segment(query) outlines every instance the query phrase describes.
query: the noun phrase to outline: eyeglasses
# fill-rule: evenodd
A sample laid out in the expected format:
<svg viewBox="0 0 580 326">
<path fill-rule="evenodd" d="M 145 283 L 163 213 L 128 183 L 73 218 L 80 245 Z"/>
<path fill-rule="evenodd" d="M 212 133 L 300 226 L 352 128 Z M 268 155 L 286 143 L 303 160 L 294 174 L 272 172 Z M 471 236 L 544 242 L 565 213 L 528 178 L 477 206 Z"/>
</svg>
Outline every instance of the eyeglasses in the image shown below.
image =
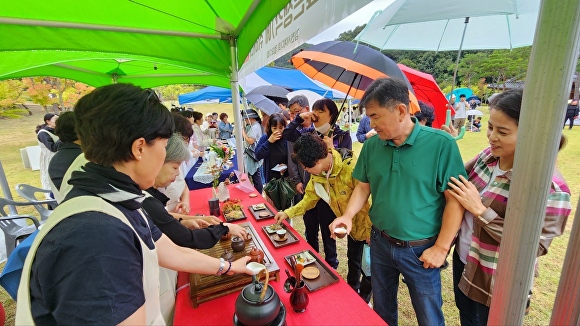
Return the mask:
<svg viewBox="0 0 580 326">
<path fill-rule="evenodd" d="M 160 102 L 160 100 L 158 96 L 154 90 L 149 88 L 148 88 L 144 90 L 148 95 L 146 100 L 149 101 L 152 99 L 157 102 Z"/>
</svg>

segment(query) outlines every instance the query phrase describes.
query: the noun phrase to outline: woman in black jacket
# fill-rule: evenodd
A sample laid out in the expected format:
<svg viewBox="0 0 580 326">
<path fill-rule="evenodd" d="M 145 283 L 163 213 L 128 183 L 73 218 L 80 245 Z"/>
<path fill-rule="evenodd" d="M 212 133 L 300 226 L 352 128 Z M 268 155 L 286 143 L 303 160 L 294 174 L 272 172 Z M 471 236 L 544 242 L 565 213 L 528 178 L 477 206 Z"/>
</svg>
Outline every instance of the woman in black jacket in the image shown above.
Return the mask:
<svg viewBox="0 0 580 326">
<path fill-rule="evenodd" d="M 339 115 L 339 111 L 335 103 L 329 99 L 322 99 L 315 102 L 312 106 L 312 112 L 304 112 L 297 115 L 293 121 L 289 123 L 283 132 L 283 136 L 287 141 L 294 142 L 303 134 L 308 133 L 315 133 L 325 141 L 328 146 L 337 149 L 345 149 L 352 150 L 352 140 L 348 131 L 343 131 L 336 123 Z M 317 251 L 319 251 L 318 234 L 320 229 L 324 246 L 325 259 L 333 268 L 337 268 L 339 263 L 337 257 L 335 240 L 330 237 L 329 225 L 336 217 L 327 203 L 323 201 L 319 201 L 314 209 L 306 211 L 303 217 L 305 225 L 305 235 L 308 243 Z M 312 127 L 300 129 L 298 128 L 306 121 L 312 121 Z M 304 184 L 309 183 L 306 179 Z"/>
</svg>

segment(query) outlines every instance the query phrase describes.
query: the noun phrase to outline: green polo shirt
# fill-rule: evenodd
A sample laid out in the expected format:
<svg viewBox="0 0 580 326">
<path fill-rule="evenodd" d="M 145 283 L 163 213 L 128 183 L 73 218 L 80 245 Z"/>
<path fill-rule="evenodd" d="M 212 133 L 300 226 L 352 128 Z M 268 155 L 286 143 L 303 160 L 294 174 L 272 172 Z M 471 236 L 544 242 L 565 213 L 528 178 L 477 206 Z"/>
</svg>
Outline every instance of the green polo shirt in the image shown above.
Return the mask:
<svg viewBox="0 0 580 326">
<path fill-rule="evenodd" d="M 465 170 L 456 141 L 445 132 L 415 123 L 413 130 L 404 143 L 398 147 L 390 140 L 381 140 L 378 136 L 374 136 L 365 141 L 352 176 L 362 182 L 370 184 L 372 200 L 372 205 L 369 213 L 373 225 L 393 237 L 403 240 L 415 240 L 427 238 L 438 234 L 441 226 L 442 214 L 446 203 L 443 192 L 448 188 L 447 183 L 451 177 L 466 176 Z"/>
</svg>

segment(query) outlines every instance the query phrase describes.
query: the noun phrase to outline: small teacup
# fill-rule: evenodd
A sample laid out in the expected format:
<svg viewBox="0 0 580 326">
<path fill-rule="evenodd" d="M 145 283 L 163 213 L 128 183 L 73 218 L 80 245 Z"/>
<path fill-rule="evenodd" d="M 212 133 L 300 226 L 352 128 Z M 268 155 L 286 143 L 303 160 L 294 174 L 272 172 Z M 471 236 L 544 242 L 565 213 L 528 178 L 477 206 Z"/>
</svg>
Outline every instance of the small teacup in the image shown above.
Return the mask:
<svg viewBox="0 0 580 326">
<path fill-rule="evenodd" d="M 347 228 L 342 225 L 337 227 L 334 230 L 334 234 L 337 238 L 341 238 L 345 237 L 347 233 Z"/>
<path fill-rule="evenodd" d="M 284 229 L 279 229 L 281 230 L 277 230 L 276 232 L 280 240 L 281 239 L 282 239 L 286 237 L 287 231 Z"/>
</svg>

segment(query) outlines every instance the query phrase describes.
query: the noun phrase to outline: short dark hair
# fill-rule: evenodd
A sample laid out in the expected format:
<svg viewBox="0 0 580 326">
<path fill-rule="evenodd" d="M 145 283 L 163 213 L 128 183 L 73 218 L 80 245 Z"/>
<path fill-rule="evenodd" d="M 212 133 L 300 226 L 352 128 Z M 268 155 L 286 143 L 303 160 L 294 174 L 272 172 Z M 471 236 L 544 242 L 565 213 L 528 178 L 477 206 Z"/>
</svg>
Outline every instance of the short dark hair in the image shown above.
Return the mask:
<svg viewBox="0 0 580 326">
<path fill-rule="evenodd" d="M 328 110 L 330 114 L 331 117 L 330 124 L 332 127 L 336 122 L 337 120 L 339 115 L 339 111 L 337 106 L 334 101 L 330 100 L 332 99 L 322 98 L 324 99 L 317 100 L 312 106 L 312 111 L 319 111 L 324 112 L 322 111 Z"/>
<path fill-rule="evenodd" d="M 63 142 L 68 143 L 72 143 L 78 139 L 78 137 L 75 128 L 75 115 L 74 111 L 69 111 L 62 113 L 59 117 L 56 122 L 55 133 L 59 138 Z"/>
<path fill-rule="evenodd" d="M 172 113 L 174 122 L 175 130 L 176 133 L 178 133 L 188 141 L 189 141 L 192 136 L 194 132 L 193 131 L 192 125 L 188 119 L 184 116 L 180 114 L 176 113 Z"/>
<path fill-rule="evenodd" d="M 185 117 L 186 118 L 192 118 L 193 116 L 193 112 L 191 111 L 186 110 L 184 111 L 179 112 L 181 116 Z"/>
<path fill-rule="evenodd" d="M 462 98 L 466 98 L 466 95 L 464 94 L 462 94 L 458 97 Z"/>
<path fill-rule="evenodd" d="M 307 168 L 311 168 L 315 166 L 318 161 L 327 157 L 328 153 L 328 148 L 325 142 L 317 135 L 310 133 L 305 133 L 298 138 L 294 144 L 293 149 L 292 160 L 300 163 Z"/>
<path fill-rule="evenodd" d="M 199 120 L 203 120 L 203 115 L 202 113 L 197 111 L 193 111 L 192 115 L 194 120 L 195 121 Z"/>
<path fill-rule="evenodd" d="M 360 103 L 361 106 L 366 107 L 370 101 L 376 101 L 380 107 L 389 108 L 400 103 L 405 104 L 409 109 L 409 91 L 405 82 L 397 78 L 386 77 L 388 78 L 381 78 L 377 79 L 370 84 L 365 91 Z"/>
<path fill-rule="evenodd" d="M 272 133 L 271 128 L 274 126 L 283 125 L 281 126 L 286 127 L 287 122 L 286 119 L 283 114 L 279 113 L 275 113 L 270 116 L 268 120 L 266 130 L 267 128 L 266 133 L 269 137 Z"/>
<path fill-rule="evenodd" d="M 432 107 L 425 103 L 421 101 L 417 102 L 419 103 L 420 111 L 416 112 L 414 115 L 417 119 L 419 121 L 426 120 L 426 126 L 431 127 L 435 116 L 434 115 L 434 110 Z"/>
<path fill-rule="evenodd" d="M 87 159 L 102 166 L 109 167 L 115 163 L 134 159 L 131 148 L 134 141 L 143 137 L 148 144 L 153 144 L 157 138 L 169 139 L 174 132 L 174 123 L 170 112 L 160 101 L 154 91 L 129 84 L 114 84 L 97 88 L 79 100 L 75 107 L 77 133 L 81 141 L 81 146 Z"/>
</svg>

